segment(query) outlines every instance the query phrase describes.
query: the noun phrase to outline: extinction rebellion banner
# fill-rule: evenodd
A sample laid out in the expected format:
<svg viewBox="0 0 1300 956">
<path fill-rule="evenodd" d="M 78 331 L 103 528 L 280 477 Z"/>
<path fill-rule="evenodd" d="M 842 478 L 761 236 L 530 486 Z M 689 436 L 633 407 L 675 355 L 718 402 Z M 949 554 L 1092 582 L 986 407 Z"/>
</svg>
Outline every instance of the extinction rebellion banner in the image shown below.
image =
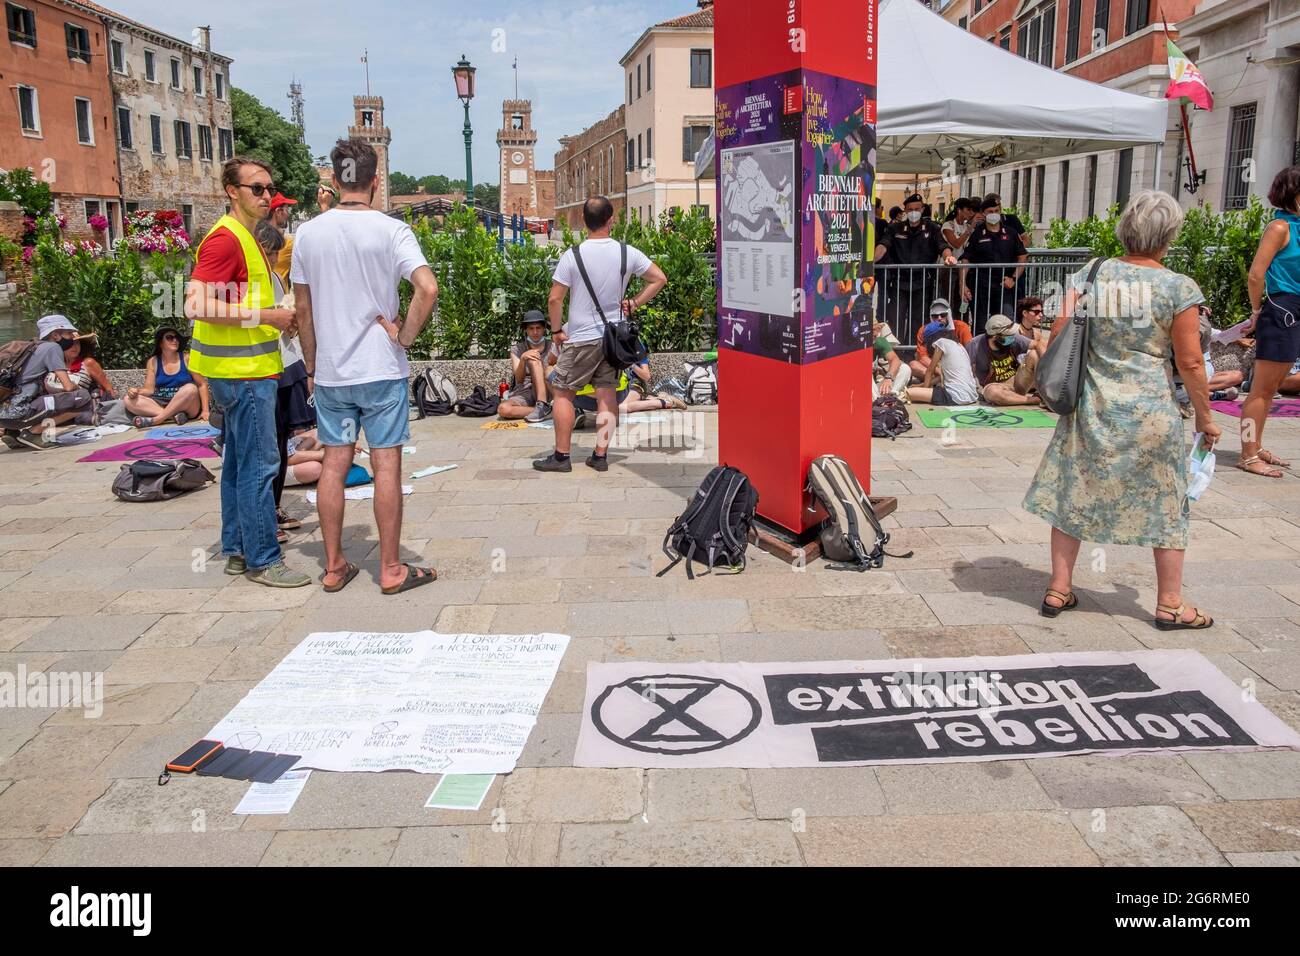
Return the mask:
<svg viewBox="0 0 1300 956">
<path fill-rule="evenodd" d="M 1125 754 L 1165 751 L 1300 748 L 1299 736 L 1197 652 L 1181 650 L 1048 654 L 1002 657 L 798 663 L 589 663 L 585 707 L 575 764 L 592 767 L 789 767 L 1009 759 L 1095 752 Z"/>
</svg>

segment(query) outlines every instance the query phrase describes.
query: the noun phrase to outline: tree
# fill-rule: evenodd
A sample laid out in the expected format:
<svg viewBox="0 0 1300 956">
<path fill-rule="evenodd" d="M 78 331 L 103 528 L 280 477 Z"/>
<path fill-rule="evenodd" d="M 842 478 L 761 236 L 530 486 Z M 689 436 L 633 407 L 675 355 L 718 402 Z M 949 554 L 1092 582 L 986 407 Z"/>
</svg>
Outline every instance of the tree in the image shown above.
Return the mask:
<svg viewBox="0 0 1300 956">
<path fill-rule="evenodd" d="M 456 191 L 457 186 L 444 175 L 436 174 L 434 175 L 427 175 L 419 179 L 419 185 L 423 187 L 428 194 L 443 195 Z M 459 188 L 463 190 L 463 182 Z"/>
<path fill-rule="evenodd" d="M 473 199 L 485 209 L 498 212 L 500 203 L 500 191 L 499 186 L 486 183 L 478 183 L 474 189 Z"/>
<path fill-rule="evenodd" d="M 389 195 L 408 195 L 416 193 L 420 182 L 414 177 L 401 172 L 394 171 L 389 174 Z"/>
<path fill-rule="evenodd" d="M 277 112 L 263 104 L 250 94 L 238 88 L 231 87 L 231 100 L 236 154 L 263 160 L 271 166 L 273 179 L 280 192 L 299 201 L 299 210 L 305 211 L 315 207 L 316 190 L 319 180 L 306 144 L 300 140 L 298 128 Z"/>
</svg>

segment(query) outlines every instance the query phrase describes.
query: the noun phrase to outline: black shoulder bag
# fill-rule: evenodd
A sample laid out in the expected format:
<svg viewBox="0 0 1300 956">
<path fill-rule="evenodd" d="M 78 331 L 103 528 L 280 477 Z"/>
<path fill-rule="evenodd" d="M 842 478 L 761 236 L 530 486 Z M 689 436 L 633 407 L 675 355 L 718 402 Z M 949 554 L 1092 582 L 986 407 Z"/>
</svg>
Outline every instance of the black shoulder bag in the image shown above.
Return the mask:
<svg viewBox="0 0 1300 956">
<path fill-rule="evenodd" d="M 648 350 L 641 341 L 639 325 L 632 315 L 611 325 L 606 318 L 580 254 L 579 247 L 575 245 L 572 249 L 576 264 L 590 298 L 605 327 L 602 342 L 606 361 L 617 370 L 622 371 L 647 358 Z M 620 241 L 620 302 L 625 289 L 624 278 L 627 272 L 627 246 Z"/>
</svg>

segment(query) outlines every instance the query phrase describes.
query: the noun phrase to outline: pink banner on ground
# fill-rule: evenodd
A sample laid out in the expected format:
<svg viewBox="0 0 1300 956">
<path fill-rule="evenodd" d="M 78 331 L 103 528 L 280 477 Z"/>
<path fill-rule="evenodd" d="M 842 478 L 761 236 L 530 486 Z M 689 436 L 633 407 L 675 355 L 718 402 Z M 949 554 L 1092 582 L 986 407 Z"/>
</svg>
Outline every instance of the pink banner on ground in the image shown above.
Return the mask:
<svg viewBox="0 0 1300 956">
<path fill-rule="evenodd" d="M 588 663 L 586 697 L 574 765 L 590 767 L 799 767 L 998 760 L 1086 753 L 1139 754 L 1282 748 L 1300 750 L 1300 736 L 1198 653 L 1186 650 L 1097 652 L 941 659 L 760 663 Z"/>
<path fill-rule="evenodd" d="M 80 462 L 114 462 L 147 459 L 220 458 L 208 440 L 171 440 L 139 439 L 99 450 L 78 460 Z"/>
<path fill-rule="evenodd" d="M 1300 400 L 1283 399 L 1272 401 L 1268 415 L 1275 418 L 1300 418 Z M 1213 401 L 1210 406 L 1215 410 L 1230 416 L 1241 418 L 1241 403 L 1226 401 Z"/>
</svg>

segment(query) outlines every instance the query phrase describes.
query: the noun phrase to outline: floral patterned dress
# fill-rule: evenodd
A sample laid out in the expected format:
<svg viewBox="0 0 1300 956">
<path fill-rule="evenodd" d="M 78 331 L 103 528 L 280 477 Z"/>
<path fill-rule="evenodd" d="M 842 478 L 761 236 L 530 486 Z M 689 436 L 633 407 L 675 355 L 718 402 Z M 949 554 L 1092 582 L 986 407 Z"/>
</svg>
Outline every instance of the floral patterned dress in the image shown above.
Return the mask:
<svg viewBox="0 0 1300 956">
<path fill-rule="evenodd" d="M 1098 274 L 1098 305 L 1091 316 L 1088 354 L 1081 396 L 1075 412 L 1060 419 L 1024 501 L 1024 508 L 1070 536 L 1093 542 L 1180 549 L 1187 547 L 1186 464 L 1183 423 L 1177 409 L 1172 378 L 1172 323 L 1176 314 L 1205 300 L 1194 280 L 1166 269 L 1135 265 L 1113 259 L 1103 263 Z M 1086 285 L 1087 269 L 1070 277 L 1076 291 Z"/>
</svg>

